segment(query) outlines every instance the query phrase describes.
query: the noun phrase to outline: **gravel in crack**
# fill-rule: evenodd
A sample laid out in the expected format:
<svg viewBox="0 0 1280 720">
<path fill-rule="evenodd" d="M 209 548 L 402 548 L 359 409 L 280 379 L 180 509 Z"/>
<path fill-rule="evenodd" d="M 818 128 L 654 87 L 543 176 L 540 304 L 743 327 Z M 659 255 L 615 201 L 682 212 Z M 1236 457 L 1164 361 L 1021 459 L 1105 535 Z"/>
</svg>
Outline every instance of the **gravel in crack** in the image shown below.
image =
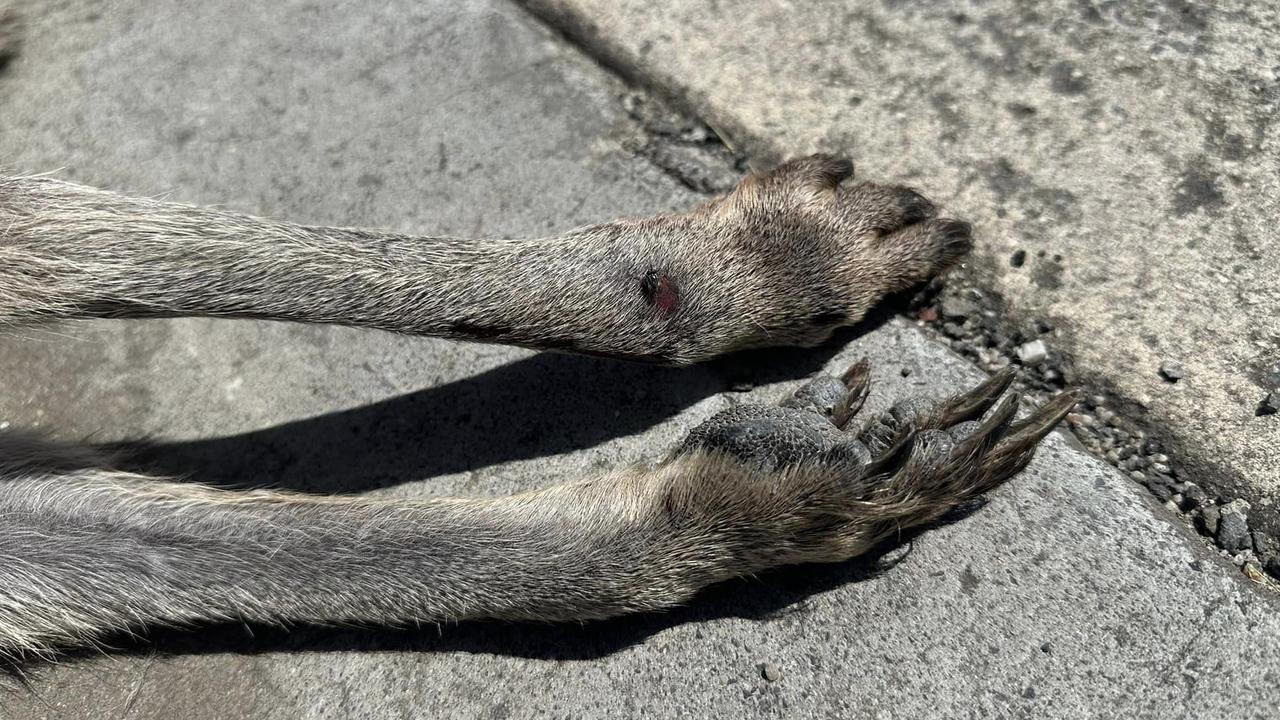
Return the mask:
<svg viewBox="0 0 1280 720">
<path fill-rule="evenodd" d="M 1085 448 L 1143 486 L 1170 511 L 1178 513 L 1250 579 L 1280 590 L 1280 559 L 1277 539 L 1249 527 L 1249 504 L 1242 499 L 1216 496 L 1182 475 L 1178 464 L 1148 427 L 1121 410 L 1129 406 L 1101 388 L 1082 387 L 1069 359 L 1058 348 L 1056 323 L 1048 318 L 1019 319 L 1004 306 L 1001 297 L 985 291 L 960 271 L 953 271 L 945 282 L 937 280 L 911 300 L 908 313 L 939 340 L 990 373 L 1012 364 L 1018 372 L 1018 390 L 1041 403 L 1070 385 L 1082 390 L 1081 399 L 1067 419 L 1067 426 Z M 1178 361 L 1167 360 L 1159 366 L 1159 373 L 1170 385 L 1186 377 L 1186 371 Z M 1259 403 L 1258 415 L 1280 411 L 1280 389 Z M 1019 266 L 1014 260 L 1025 261 L 1025 252 L 1010 258 L 1010 265 Z"/>
<path fill-rule="evenodd" d="M 631 150 L 692 190 L 706 195 L 717 195 L 732 191 L 747 169 L 747 156 L 732 151 L 710 126 L 674 110 L 652 96 L 632 91 L 621 98 L 623 108 L 643 129 L 645 134 Z"/>
</svg>

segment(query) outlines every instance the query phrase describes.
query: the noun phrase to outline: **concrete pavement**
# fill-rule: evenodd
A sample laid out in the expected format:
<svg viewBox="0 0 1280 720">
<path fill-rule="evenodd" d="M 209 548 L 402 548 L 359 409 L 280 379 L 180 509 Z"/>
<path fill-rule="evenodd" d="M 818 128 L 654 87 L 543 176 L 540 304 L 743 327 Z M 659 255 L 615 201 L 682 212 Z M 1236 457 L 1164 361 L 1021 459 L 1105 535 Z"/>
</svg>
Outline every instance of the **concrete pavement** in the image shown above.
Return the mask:
<svg viewBox="0 0 1280 720">
<path fill-rule="evenodd" d="M 225 628 L 157 635 L 153 644 L 36 668 L 31 690 L 0 695 L 0 718 L 679 717 L 1266 717 L 1280 699 L 1280 622 L 1274 597 L 1259 592 L 1118 474 L 1054 435 L 1029 470 L 980 509 L 878 559 L 829 568 L 799 568 L 713 589 L 689 609 L 574 628 L 473 624 L 403 633 Z M 536 234 L 609 217 L 683 208 L 701 198 L 631 149 L 646 141 L 617 98 L 626 89 L 518 9 L 499 0 L 452 3 L 272 3 L 251 10 L 233 0 L 181 6 L 130 2 L 63 2 L 34 17 L 24 52 L 0 79 L 0 162 L 30 172 L 63 167 L 64 178 L 307 222 L 379 225 L 420 232 Z M 733 401 L 776 396 L 819 367 L 838 368 L 865 354 L 877 365 L 870 411 L 905 393 L 946 394 L 981 377 L 972 367 L 900 320 L 874 326 L 824 350 L 757 353 L 680 371 L 343 329 L 235 321 L 87 322 L 0 340 L 0 421 L 108 441 L 147 435 L 168 444 L 160 460 L 203 479 L 266 482 L 319 491 L 369 490 L 389 494 L 506 493 L 651 457 L 671 446 L 689 426 Z"/>
</svg>

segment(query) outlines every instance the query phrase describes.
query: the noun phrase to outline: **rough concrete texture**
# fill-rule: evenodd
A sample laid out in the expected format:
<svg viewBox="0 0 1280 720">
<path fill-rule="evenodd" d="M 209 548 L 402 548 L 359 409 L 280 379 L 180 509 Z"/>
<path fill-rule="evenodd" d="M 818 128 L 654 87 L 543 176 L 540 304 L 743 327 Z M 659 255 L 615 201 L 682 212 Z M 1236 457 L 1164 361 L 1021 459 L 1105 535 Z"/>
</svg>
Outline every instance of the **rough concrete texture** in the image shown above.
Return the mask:
<svg viewBox="0 0 1280 720">
<path fill-rule="evenodd" d="M 1184 477 L 1251 500 L 1255 520 L 1280 533 L 1280 416 L 1256 417 L 1259 402 L 1280 384 L 1280 245 L 1273 241 L 1280 209 L 1276 124 L 1280 103 L 1280 9 L 1266 3 L 1080 0 L 968 2 L 700 2 L 696 0 L 525 0 L 530 7 L 632 79 L 668 90 L 758 159 L 816 149 L 851 151 L 863 174 L 917 185 L 978 226 L 980 268 L 1016 312 L 1054 320 L 1080 372 L 1115 388 L 1147 420 L 1170 428 L 1182 449 Z M 1184 380 L 1167 383 L 1157 369 L 1171 359 L 1187 368 Z M 1007 260 L 1017 248 L 1028 252 L 1026 266 L 1013 268 Z"/>
<path fill-rule="evenodd" d="M 796 569 L 716 588 L 684 611 L 577 627 L 471 624 L 398 633 L 222 627 L 191 634 L 158 634 L 152 644 L 33 669 L 32 689 L 0 695 L 0 717 L 9 718 L 672 717 L 1267 717 L 1280 699 L 1280 620 L 1273 597 L 1261 595 L 1117 475 L 1054 435 L 1031 468 L 977 512 L 925 534 L 876 562 Z M 28 172 L 63 167 L 62 177 L 310 222 L 387 225 L 408 231 L 533 234 L 612 216 L 680 208 L 698 199 L 645 161 L 621 151 L 637 133 L 615 101 L 620 86 L 500 0 L 326 4 L 213 2 L 185 5 L 129 2 L 52 4 L 35 18 L 23 54 L 0 80 L 0 160 Z M 736 400 L 774 397 L 820 367 L 837 368 L 864 354 L 878 364 L 871 411 L 906 392 L 946 394 L 980 379 L 972 368 L 897 321 L 822 351 L 755 353 L 682 371 L 342 329 L 237 321 L 180 321 L 78 323 L 0 340 L 0 421 L 104 440 L 148 435 L 166 443 L 156 460 L 200 479 L 276 484 L 313 490 L 412 494 L 512 492 L 655 456 L 698 420 Z M 762 383 L 749 394 L 728 392 L 744 380 Z"/>
</svg>

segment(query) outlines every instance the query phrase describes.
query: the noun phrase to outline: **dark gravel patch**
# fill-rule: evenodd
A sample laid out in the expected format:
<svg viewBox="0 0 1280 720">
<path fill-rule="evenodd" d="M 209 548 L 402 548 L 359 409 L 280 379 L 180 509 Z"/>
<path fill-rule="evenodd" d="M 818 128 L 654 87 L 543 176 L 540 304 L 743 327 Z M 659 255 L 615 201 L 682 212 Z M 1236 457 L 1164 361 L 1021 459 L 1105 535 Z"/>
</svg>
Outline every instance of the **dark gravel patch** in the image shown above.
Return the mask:
<svg viewBox="0 0 1280 720">
<path fill-rule="evenodd" d="M 1065 423 L 1084 447 L 1148 490 L 1168 510 L 1179 514 L 1224 556 L 1238 566 L 1252 580 L 1280 589 L 1280 541 L 1249 526 L 1249 505 L 1244 499 L 1214 494 L 1183 475 L 1180 464 L 1152 428 L 1125 411 L 1126 403 L 1103 388 L 1092 387 L 1075 373 L 1052 318 L 1020 318 L 1004 306 L 1004 301 L 957 271 L 944 281 L 935 281 L 911 300 L 906 314 L 937 339 L 989 372 L 1013 365 L 1019 378 L 1014 387 L 1031 399 L 1041 403 L 1068 387 L 1081 390 L 1081 398 Z M 1157 370 L 1166 382 L 1175 383 L 1186 374 L 1178 362 L 1168 359 Z M 1280 411 L 1280 390 L 1259 402 L 1258 415 Z M 1009 262 L 1016 267 L 1026 256 L 1016 252 Z"/>
</svg>

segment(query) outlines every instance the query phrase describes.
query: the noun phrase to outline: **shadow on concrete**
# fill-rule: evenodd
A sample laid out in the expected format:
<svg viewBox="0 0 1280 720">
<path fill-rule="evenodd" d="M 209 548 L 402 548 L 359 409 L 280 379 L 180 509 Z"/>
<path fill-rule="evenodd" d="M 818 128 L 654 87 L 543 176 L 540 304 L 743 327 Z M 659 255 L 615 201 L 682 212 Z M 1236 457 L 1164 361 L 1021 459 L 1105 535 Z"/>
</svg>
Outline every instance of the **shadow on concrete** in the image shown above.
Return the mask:
<svg viewBox="0 0 1280 720">
<path fill-rule="evenodd" d="M 825 347 L 807 350 L 787 348 L 747 351 L 689 368 L 671 368 L 598 358 L 544 353 L 458 381 L 355 408 L 227 437 L 179 442 L 136 442 L 108 447 L 126 469 L 170 475 L 226 487 L 272 487 L 319 493 L 359 492 L 515 460 L 531 459 L 589 448 L 619 436 L 640 432 L 709 396 L 743 384 L 763 384 L 805 377 L 819 370 L 843 344 L 880 326 L 905 305 L 905 296 L 886 303 L 857 325 L 840 331 Z"/>
<path fill-rule="evenodd" d="M 705 397 L 743 383 L 761 384 L 806 377 L 817 371 L 846 343 L 883 325 L 907 305 L 906 295 L 887 303 L 855 327 L 842 330 L 824 347 L 810 350 L 776 349 L 744 352 L 693 368 L 675 369 L 577 356 L 542 354 L 467 379 L 366 406 L 229 437 L 178 443 L 134 443 L 109 449 L 124 454 L 124 466 L 234 487 L 271 486 L 323 492 L 352 492 L 515 459 L 530 458 L 584 448 L 622 434 L 639 431 Z M 407 629 L 337 629 L 313 626 L 279 627 L 225 623 L 190 631 L 162 629 L 104 639 L 101 646 L 115 653 L 142 655 L 291 652 L 461 652 L 568 661 L 597 659 L 630 647 L 663 630 L 680 625 L 730 617 L 760 620 L 806 611 L 806 600 L 812 595 L 879 576 L 909 554 L 911 541 L 927 528 L 919 528 L 846 563 L 783 568 L 754 578 L 728 581 L 702 592 L 689 604 L 666 613 L 640 615 L 576 625 L 481 621 Z M 0 671 L 21 682 L 40 673 L 48 658 L 0 659 Z M 949 513 L 933 527 L 960 520 L 982 506 L 979 501 Z M 101 655 L 97 650 L 61 654 L 55 662 L 72 663 Z M 475 419 L 476 414 L 493 415 L 487 422 Z"/>
</svg>

